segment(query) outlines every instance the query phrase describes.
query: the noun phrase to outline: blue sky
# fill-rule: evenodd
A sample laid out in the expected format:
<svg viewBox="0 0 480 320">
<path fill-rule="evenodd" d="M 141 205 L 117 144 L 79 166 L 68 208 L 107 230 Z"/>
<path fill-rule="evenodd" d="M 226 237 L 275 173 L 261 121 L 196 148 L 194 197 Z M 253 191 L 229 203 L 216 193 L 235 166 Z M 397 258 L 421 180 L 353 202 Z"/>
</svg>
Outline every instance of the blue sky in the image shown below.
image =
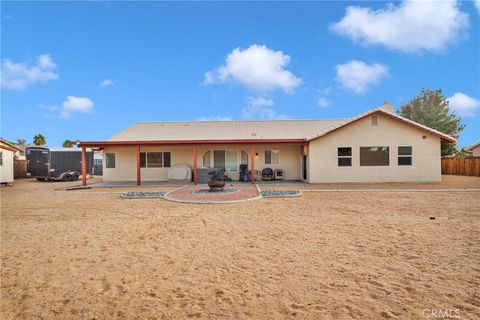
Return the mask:
<svg viewBox="0 0 480 320">
<path fill-rule="evenodd" d="M 2 2 L 1 23 L 2 92 L 1 101 L 1 135 L 11 141 L 21 137 L 30 141 L 35 133 L 44 133 L 50 146 L 60 145 L 64 139 L 103 140 L 137 121 L 155 121 L 222 119 L 329 118 L 350 117 L 380 105 L 387 98 L 396 108 L 418 94 L 422 88 L 442 88 L 466 126 L 459 140 L 460 147 L 480 140 L 480 56 L 479 11 L 474 2 L 395 2 L 370 2 L 248 2 L 244 3 L 212 2 L 118 2 Z"/>
</svg>

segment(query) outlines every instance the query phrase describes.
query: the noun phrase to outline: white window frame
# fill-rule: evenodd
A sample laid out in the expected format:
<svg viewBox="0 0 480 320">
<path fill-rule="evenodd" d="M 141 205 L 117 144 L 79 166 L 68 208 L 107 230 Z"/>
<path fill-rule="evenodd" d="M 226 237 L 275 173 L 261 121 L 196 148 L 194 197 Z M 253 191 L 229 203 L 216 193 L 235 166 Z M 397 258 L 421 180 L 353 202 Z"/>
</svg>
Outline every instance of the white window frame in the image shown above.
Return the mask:
<svg viewBox="0 0 480 320">
<path fill-rule="evenodd" d="M 359 165 L 362 167 L 388 167 L 392 165 L 391 152 L 391 147 L 387 145 L 374 145 L 370 146 L 360 146 L 359 149 Z M 388 164 L 363 164 L 362 166 L 362 154 L 361 149 L 364 148 L 388 148 Z"/>
<path fill-rule="evenodd" d="M 235 151 L 237 155 L 237 166 L 236 171 L 229 171 L 225 170 L 225 173 L 238 173 L 240 164 L 242 164 L 242 160 L 241 157 L 242 151 L 246 153 L 247 155 L 247 165 L 250 166 L 250 156 L 249 152 L 243 149 L 208 149 L 203 152 L 202 159 L 202 166 L 204 166 L 205 168 L 204 157 L 207 152 L 210 152 L 209 161 L 210 163 L 208 168 L 213 168 L 214 166 L 214 152 L 215 150 L 220 151 L 225 151 L 225 167 L 227 163 L 227 152 L 230 151 Z"/>
<path fill-rule="evenodd" d="M 143 169 L 147 168 L 152 169 L 156 169 L 167 168 L 171 167 L 172 161 L 172 152 L 170 151 L 147 151 L 143 152 L 140 152 L 145 154 L 145 167 L 140 167 Z M 148 166 L 148 153 L 161 153 L 162 155 L 162 162 L 160 168 L 159 166 L 151 167 Z M 164 154 L 166 153 L 170 153 L 170 165 L 169 167 L 165 167 L 165 158 Z"/>
<path fill-rule="evenodd" d="M 116 167 L 116 162 L 117 164 L 116 157 L 116 153 L 112 152 L 106 152 L 105 155 L 105 168 L 108 169 L 115 169 Z M 114 165 L 113 167 L 109 167 L 108 155 L 113 155 L 114 159 Z"/>
<path fill-rule="evenodd" d="M 411 145 L 401 145 L 397 146 L 397 166 L 405 167 L 409 167 L 413 166 L 413 146 Z M 400 155 L 399 153 L 399 149 L 402 147 L 410 147 L 411 149 L 411 154 L 409 155 Z M 399 158 L 407 158 L 410 157 L 411 159 L 411 164 L 408 165 L 404 164 L 402 165 L 398 163 Z"/>
<path fill-rule="evenodd" d="M 275 149 L 268 149 L 264 150 L 264 157 L 265 157 L 264 161 L 265 165 L 275 165 L 280 164 L 280 159 L 279 152 L 281 150 Z M 270 159 L 270 163 L 267 163 L 266 154 L 267 151 L 270 151 L 271 154 Z M 277 160 L 275 163 L 273 160 L 273 154 L 276 153 L 277 155 Z"/>
<path fill-rule="evenodd" d="M 342 168 L 352 168 L 353 166 L 353 147 L 347 146 L 340 146 L 336 148 L 337 154 L 337 167 Z M 349 156 L 340 156 L 339 157 L 338 152 L 340 148 L 350 148 L 351 151 L 351 155 Z M 350 166 L 339 166 L 338 159 L 342 158 L 349 158 L 351 159 Z"/>
</svg>

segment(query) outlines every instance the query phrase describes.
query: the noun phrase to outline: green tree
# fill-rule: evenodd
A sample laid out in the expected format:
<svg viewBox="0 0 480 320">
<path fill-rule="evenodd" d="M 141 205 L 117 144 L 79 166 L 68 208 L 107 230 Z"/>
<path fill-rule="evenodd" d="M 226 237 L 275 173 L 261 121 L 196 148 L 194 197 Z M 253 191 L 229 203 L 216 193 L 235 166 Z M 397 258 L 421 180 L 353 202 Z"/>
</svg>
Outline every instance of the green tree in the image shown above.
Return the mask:
<svg viewBox="0 0 480 320">
<path fill-rule="evenodd" d="M 450 112 L 449 107 L 449 103 L 443 95 L 441 89 L 436 90 L 422 89 L 420 94 L 409 102 L 401 106 L 398 112 L 399 115 L 451 136 L 458 138 L 460 132 L 464 129 L 464 125 L 461 125 L 461 119 L 456 116 L 455 112 Z M 442 144 L 441 151 L 442 156 L 452 155 L 457 153 L 456 143 L 450 143 L 448 144 Z"/>
<path fill-rule="evenodd" d="M 75 145 L 75 142 L 69 139 L 66 139 L 63 143 L 63 145 L 62 146 L 66 148 L 70 148 L 73 147 L 74 143 Z"/>
<path fill-rule="evenodd" d="M 35 135 L 33 139 L 33 143 L 37 146 L 41 146 L 46 144 L 46 140 L 45 136 L 41 135 L 43 134 L 38 134 L 36 135 Z"/>
</svg>

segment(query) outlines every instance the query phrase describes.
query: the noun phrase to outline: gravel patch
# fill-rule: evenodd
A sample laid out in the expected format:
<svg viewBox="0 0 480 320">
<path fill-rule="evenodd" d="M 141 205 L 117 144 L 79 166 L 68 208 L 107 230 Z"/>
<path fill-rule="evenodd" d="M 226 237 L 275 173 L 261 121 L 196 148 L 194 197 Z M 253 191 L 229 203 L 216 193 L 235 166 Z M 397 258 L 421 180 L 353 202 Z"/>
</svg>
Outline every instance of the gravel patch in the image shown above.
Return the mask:
<svg viewBox="0 0 480 320">
<path fill-rule="evenodd" d="M 121 194 L 121 198 L 130 199 L 142 199 L 159 198 L 163 198 L 165 194 L 165 192 L 126 192 Z"/>
<path fill-rule="evenodd" d="M 301 195 L 301 192 L 298 190 L 270 190 L 266 191 L 261 191 L 261 195 L 266 198 L 274 198 L 293 197 L 297 197 Z"/>
</svg>

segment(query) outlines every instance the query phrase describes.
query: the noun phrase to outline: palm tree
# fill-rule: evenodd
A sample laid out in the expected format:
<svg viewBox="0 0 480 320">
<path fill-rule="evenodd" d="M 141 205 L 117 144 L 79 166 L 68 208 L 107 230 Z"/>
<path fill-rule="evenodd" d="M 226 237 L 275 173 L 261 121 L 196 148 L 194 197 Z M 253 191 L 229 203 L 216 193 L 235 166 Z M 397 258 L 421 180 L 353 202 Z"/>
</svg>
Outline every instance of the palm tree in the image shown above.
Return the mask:
<svg viewBox="0 0 480 320">
<path fill-rule="evenodd" d="M 41 135 L 43 134 L 38 134 L 36 135 L 35 135 L 33 139 L 33 143 L 37 146 L 41 146 L 46 144 L 46 140 L 45 136 Z"/>
</svg>

